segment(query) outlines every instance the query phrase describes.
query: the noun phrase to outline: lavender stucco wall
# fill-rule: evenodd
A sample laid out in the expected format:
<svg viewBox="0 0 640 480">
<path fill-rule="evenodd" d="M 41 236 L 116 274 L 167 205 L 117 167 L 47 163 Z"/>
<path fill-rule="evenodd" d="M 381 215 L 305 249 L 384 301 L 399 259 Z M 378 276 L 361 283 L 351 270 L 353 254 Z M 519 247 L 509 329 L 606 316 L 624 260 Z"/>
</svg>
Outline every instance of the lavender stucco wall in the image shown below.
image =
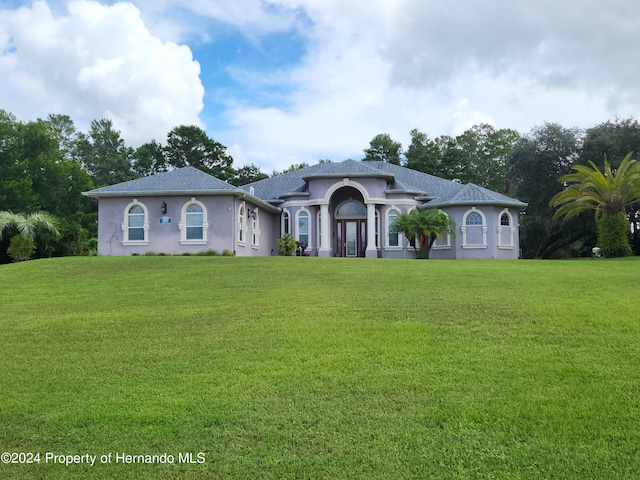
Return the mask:
<svg viewBox="0 0 640 480">
<path fill-rule="evenodd" d="M 206 243 L 184 245 L 181 241 L 179 226 L 183 206 L 191 202 L 192 196 L 136 197 L 146 207 L 148 214 L 147 244 L 123 245 L 124 233 L 121 226 L 125 221 L 126 207 L 133 202 L 134 197 L 112 198 L 101 198 L 99 202 L 98 254 L 118 256 L 150 252 L 171 254 L 194 253 L 206 250 L 232 251 L 239 256 L 268 256 L 279 252 L 276 242 L 281 233 L 281 215 L 262 205 L 256 205 L 247 199 L 231 195 L 203 195 L 194 198 L 206 208 L 208 226 Z M 365 178 L 355 180 L 333 179 L 315 179 L 310 182 L 310 194 L 287 198 L 282 207 L 289 212 L 291 233 L 297 238 L 297 212 L 304 208 L 309 214 L 309 246 L 306 253 L 313 256 L 319 254 L 317 216 L 321 203 L 326 203 L 327 191 L 331 190 L 335 193 L 329 198 L 330 226 L 328 234 L 331 255 L 335 255 L 335 226 L 334 213 L 340 202 L 351 196 L 360 200 L 373 199 L 379 220 L 377 255 L 386 258 L 415 258 L 415 252 L 403 235 L 399 235 L 399 247 L 388 244 L 388 212 L 393 209 L 406 212 L 419 204 L 411 194 L 391 194 L 385 192 L 386 182 L 380 179 Z M 510 227 L 501 227 L 499 218 L 506 208 L 495 206 L 479 206 L 475 208 L 485 216 L 486 244 L 480 227 L 467 227 L 467 242 L 473 245 L 464 245 L 464 216 L 472 206 L 457 206 L 443 209 L 456 222 L 456 235 L 447 242 L 437 241 L 429 256 L 434 259 L 516 259 L 519 255 L 518 209 L 506 209 L 510 213 L 511 223 Z M 245 242 L 238 242 L 238 214 L 241 203 L 245 201 L 246 215 Z M 257 208 L 259 222 L 259 239 L 257 245 L 252 244 L 252 224 L 248 211 Z M 167 217 L 171 218 L 171 224 L 162 224 L 160 220 L 163 215 L 161 209 L 162 201 L 167 203 Z M 340 190 L 345 187 L 354 190 Z"/>
<path fill-rule="evenodd" d="M 134 201 L 134 197 L 112 198 L 101 198 L 99 202 L 98 245 L 98 255 L 124 256 L 149 252 L 171 254 L 194 253 L 207 250 L 215 250 L 221 253 L 225 250 L 238 251 L 237 238 L 235 234 L 237 223 L 237 197 L 229 196 L 181 196 L 139 197 L 135 199 L 146 207 L 148 214 L 147 244 L 131 245 L 122 244 L 125 236 L 121 226 L 125 221 L 125 211 L 128 205 Z M 182 244 L 179 227 L 183 205 L 190 203 L 192 198 L 203 204 L 206 210 L 207 234 L 207 242 L 203 244 Z M 252 248 L 249 240 L 248 249 L 243 248 L 242 254 L 251 255 L 268 255 L 273 247 L 273 223 L 274 215 L 266 210 L 260 210 L 260 240 L 258 248 Z M 171 223 L 160 223 L 161 216 L 171 218 Z M 166 215 L 162 213 L 161 206 L 164 201 L 167 205 Z M 250 236 L 251 227 L 250 222 L 247 228 Z M 246 203 L 253 209 L 254 204 Z"/>
<path fill-rule="evenodd" d="M 519 236 L 518 213 L 517 209 L 494 206 L 479 206 L 474 209 L 484 215 L 486 231 L 486 244 L 483 240 L 482 227 L 467 227 L 467 245 L 464 244 L 465 236 L 463 231 L 465 214 L 474 207 L 470 206 L 457 206 L 443 209 L 456 224 L 456 233 L 455 238 L 451 240 L 451 249 L 435 249 L 432 253 L 431 258 L 483 259 L 517 259 L 519 255 Z M 500 220 L 501 214 L 507 210 L 511 217 L 512 223 L 509 227 L 502 227 L 503 233 L 499 234 Z M 513 229 L 513 245 L 509 245 L 512 236 L 507 235 L 507 229 Z M 502 235 L 502 241 L 499 240 Z"/>
</svg>

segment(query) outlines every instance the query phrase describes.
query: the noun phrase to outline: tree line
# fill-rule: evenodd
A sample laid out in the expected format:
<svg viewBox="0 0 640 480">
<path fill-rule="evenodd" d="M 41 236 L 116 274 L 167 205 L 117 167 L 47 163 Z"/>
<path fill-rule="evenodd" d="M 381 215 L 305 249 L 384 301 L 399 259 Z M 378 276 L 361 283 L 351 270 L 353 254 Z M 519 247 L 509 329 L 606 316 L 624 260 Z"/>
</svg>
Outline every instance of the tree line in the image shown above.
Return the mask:
<svg viewBox="0 0 640 480">
<path fill-rule="evenodd" d="M 35 238 L 36 257 L 85 255 L 95 251 L 97 231 L 97 204 L 80 193 L 96 188 L 191 165 L 234 185 L 238 186 L 269 177 L 255 165 L 233 169 L 233 160 L 222 144 L 210 138 L 201 128 L 191 125 L 180 125 L 169 131 L 164 145 L 154 139 L 134 149 L 128 146 L 109 119 L 93 120 L 87 133 L 79 131 L 68 115 L 50 115 L 45 119 L 25 122 L 19 121 L 10 113 L 0 109 L 0 211 L 28 214 L 43 211 L 56 216 L 58 235 L 46 229 Z M 614 171 L 629 152 L 640 152 L 640 125 L 633 119 L 616 119 L 582 130 L 549 123 L 534 128 L 525 135 L 511 129 L 498 129 L 486 124 L 476 125 L 456 137 L 445 135 L 433 138 L 417 129 L 410 131 L 410 143 L 406 149 L 387 134 L 376 135 L 364 151 L 363 161 L 381 160 L 463 183 L 474 183 L 529 203 L 521 217 L 521 247 L 525 257 L 551 258 L 586 254 L 596 242 L 596 227 L 593 215 L 582 214 L 566 220 L 554 217 L 554 209 L 548 202 L 564 188 L 558 178 L 569 173 L 575 165 L 586 165 L 589 160 L 602 167 L 606 156 Z M 632 223 L 632 246 L 636 254 L 640 253 L 638 234 L 638 205 L 632 205 L 626 212 Z M 6 233 L 0 240 L 0 262 L 6 262 L 10 236 Z M 308 166 L 301 162 L 273 175 Z"/>
<path fill-rule="evenodd" d="M 56 218 L 57 235 L 46 228 L 34 238 L 36 257 L 85 255 L 95 251 L 97 231 L 97 204 L 81 195 L 83 191 L 155 174 L 190 165 L 235 185 L 241 185 L 268 177 L 254 165 L 233 169 L 233 159 L 226 152 L 226 147 L 208 136 L 201 128 L 191 125 L 179 125 L 169 132 L 164 146 L 154 139 L 135 149 L 127 146 L 120 133 L 109 119 L 93 120 L 88 132 L 79 131 L 68 115 L 50 115 L 45 119 L 25 122 L 19 121 L 10 113 L 0 109 L 0 212 L 21 213 L 47 212 Z M 0 263 L 10 261 L 7 251 L 19 223 L 6 221 L 0 226 L 5 232 L 0 231 Z"/>
<path fill-rule="evenodd" d="M 417 129 L 410 131 L 410 145 L 405 149 L 388 134 L 376 135 L 365 150 L 364 161 L 375 160 L 384 161 L 463 183 L 473 183 L 518 199 L 528 204 L 520 217 L 520 244 L 524 258 L 556 258 L 589 255 L 598 240 L 596 223 L 594 213 L 584 212 L 570 217 L 554 215 L 557 211 L 550 201 L 567 187 L 560 179 L 573 171 L 576 166 L 588 166 L 592 161 L 595 168 L 606 172 L 605 163 L 610 165 L 610 175 L 615 173 L 626 157 L 637 159 L 640 152 L 640 124 L 632 118 L 604 122 L 587 129 L 568 128 L 556 123 L 548 123 L 535 127 L 525 135 L 511 129 L 498 129 L 486 124 L 477 125 L 454 137 L 446 135 L 433 138 Z M 640 204 L 636 202 L 624 207 L 633 254 L 640 255 Z"/>
</svg>

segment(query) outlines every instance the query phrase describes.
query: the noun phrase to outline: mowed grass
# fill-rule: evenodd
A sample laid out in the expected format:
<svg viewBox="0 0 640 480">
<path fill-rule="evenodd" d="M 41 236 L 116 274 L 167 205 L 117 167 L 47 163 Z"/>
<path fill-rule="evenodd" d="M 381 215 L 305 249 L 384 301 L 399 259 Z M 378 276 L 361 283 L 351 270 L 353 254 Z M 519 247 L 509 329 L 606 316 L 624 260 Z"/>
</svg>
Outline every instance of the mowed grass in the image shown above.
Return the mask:
<svg viewBox="0 0 640 480">
<path fill-rule="evenodd" d="M 552 261 L 418 261 L 302 258 L 130 257 L 126 258 L 63 258 L 0 266 L 0 452 L 40 452 L 40 464 L 0 464 L 0 478 L 311 479 L 495 478 L 500 479 L 607 479 L 640 477 L 640 259 Z M 111 462 L 65 466 L 44 461 L 46 452 L 58 455 L 112 455 Z M 174 455 L 174 464 L 115 463 L 116 455 Z M 203 453 L 204 463 L 179 463 L 179 453 Z"/>
</svg>

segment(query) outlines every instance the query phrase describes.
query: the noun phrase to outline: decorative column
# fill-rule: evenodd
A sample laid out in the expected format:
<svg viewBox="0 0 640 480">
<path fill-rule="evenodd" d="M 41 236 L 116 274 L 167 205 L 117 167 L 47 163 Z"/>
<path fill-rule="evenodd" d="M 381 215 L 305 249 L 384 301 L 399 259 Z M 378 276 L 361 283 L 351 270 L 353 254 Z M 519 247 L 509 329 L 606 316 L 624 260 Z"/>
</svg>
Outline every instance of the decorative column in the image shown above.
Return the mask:
<svg viewBox="0 0 640 480">
<path fill-rule="evenodd" d="M 318 255 L 322 257 L 328 257 L 331 255 L 330 240 L 330 227 L 329 204 L 320 204 L 321 226 L 321 244 L 319 250 Z"/>
<path fill-rule="evenodd" d="M 367 206 L 367 245 L 365 254 L 366 258 L 377 258 L 378 255 L 377 250 L 375 243 L 375 231 L 376 227 L 375 212 L 375 204 L 369 203 Z"/>
</svg>

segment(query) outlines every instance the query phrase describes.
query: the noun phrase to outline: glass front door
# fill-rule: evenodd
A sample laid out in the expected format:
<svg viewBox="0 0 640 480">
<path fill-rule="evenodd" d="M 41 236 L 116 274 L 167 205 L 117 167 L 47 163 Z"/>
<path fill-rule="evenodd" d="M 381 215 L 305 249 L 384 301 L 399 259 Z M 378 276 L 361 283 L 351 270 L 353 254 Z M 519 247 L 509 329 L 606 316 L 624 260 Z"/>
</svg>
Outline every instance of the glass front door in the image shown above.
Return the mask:
<svg viewBox="0 0 640 480">
<path fill-rule="evenodd" d="M 357 221 L 345 221 L 346 253 L 345 251 L 347 257 L 353 257 L 357 256 L 358 249 L 357 228 Z"/>
<path fill-rule="evenodd" d="M 338 256 L 345 257 L 361 257 L 365 256 L 364 250 L 366 246 L 366 220 L 338 220 L 336 223 L 336 249 Z"/>
</svg>

